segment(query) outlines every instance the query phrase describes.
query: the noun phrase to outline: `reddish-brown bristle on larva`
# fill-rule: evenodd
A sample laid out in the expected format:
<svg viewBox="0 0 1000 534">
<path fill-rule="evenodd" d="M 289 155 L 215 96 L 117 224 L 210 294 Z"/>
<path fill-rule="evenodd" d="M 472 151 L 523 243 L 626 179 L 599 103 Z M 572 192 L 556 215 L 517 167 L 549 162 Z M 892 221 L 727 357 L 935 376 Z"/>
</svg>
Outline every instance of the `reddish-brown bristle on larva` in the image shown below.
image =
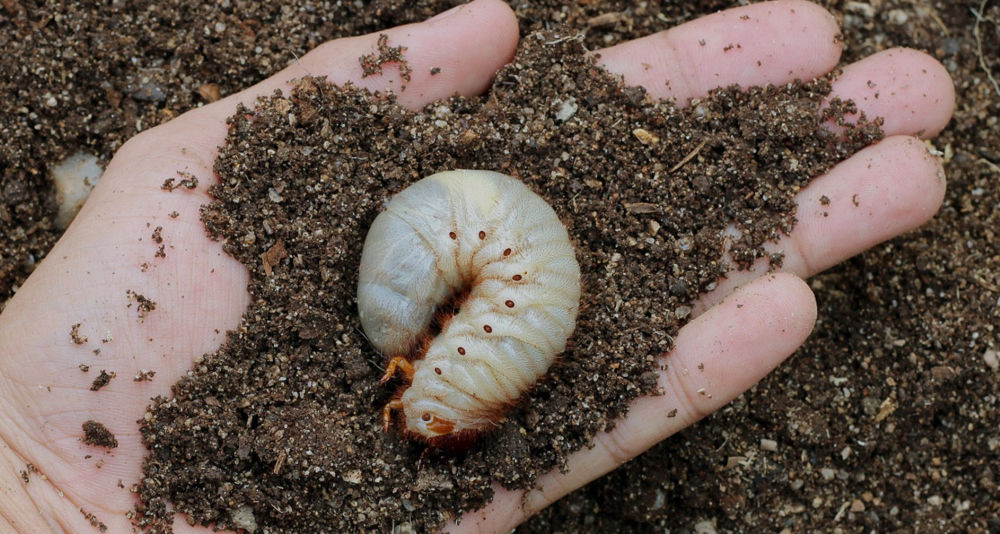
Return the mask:
<svg viewBox="0 0 1000 534">
<path fill-rule="evenodd" d="M 470 287 L 462 287 L 449 299 L 436 308 L 434 315 L 434 320 L 429 326 L 428 330 L 431 340 L 441 332 L 445 330 L 456 314 L 461 308 L 462 304 L 469 298 Z M 426 350 L 421 350 L 418 357 L 422 357 Z"/>
<path fill-rule="evenodd" d="M 434 336 L 429 333 L 424 336 L 419 344 L 417 349 L 412 353 L 408 359 L 412 362 L 418 360 L 422 359 L 429 349 L 432 344 L 434 340 Z"/>
<path fill-rule="evenodd" d="M 406 379 L 383 413 L 387 426 L 394 420 L 401 423 L 404 435 L 431 445 L 452 450 L 466 447 L 498 424 L 523 393 L 531 389 L 561 352 L 574 328 L 579 305 L 580 271 L 568 234 L 551 207 L 525 185 L 512 177 L 486 171 L 455 171 L 436 174 L 415 183 L 394 197 L 373 223 L 366 238 L 359 276 L 358 307 L 362 325 L 373 345 L 385 355 L 404 354 L 412 365 L 412 379 Z"/>
<path fill-rule="evenodd" d="M 468 451 L 485 432 L 474 430 L 465 430 L 458 432 L 454 432 L 439 436 L 429 438 L 418 433 L 408 431 L 404 431 L 403 435 L 415 441 L 422 442 L 431 447 L 454 454 L 460 454 Z"/>
<path fill-rule="evenodd" d="M 488 425 L 477 429 L 467 429 L 456 432 L 450 431 L 431 437 L 408 429 L 406 418 L 404 414 L 395 412 L 401 404 L 401 400 L 409 385 L 404 384 L 399 387 L 386 407 L 384 416 L 389 418 L 386 428 L 395 427 L 407 438 L 421 442 L 431 447 L 452 453 L 458 454 L 466 451 L 478 440 L 480 436 L 496 427 L 502 418 L 505 407 L 495 407 Z M 434 426 L 440 430 L 454 429 L 455 422 L 448 420 L 442 420 Z"/>
</svg>

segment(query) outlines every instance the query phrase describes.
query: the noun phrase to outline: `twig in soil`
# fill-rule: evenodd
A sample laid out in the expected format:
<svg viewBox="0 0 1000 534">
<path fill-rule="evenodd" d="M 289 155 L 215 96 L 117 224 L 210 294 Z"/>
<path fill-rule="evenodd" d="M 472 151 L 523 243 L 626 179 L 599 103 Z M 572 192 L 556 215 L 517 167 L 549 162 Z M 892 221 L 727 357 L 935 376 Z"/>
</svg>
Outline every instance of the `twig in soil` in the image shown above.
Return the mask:
<svg viewBox="0 0 1000 534">
<path fill-rule="evenodd" d="M 584 34 L 582 32 L 562 37 L 543 43 L 546 45 L 553 45 L 562 43 L 568 41 L 573 40 L 577 40 L 582 42 L 584 38 Z"/>
<path fill-rule="evenodd" d="M 969 8 L 976 19 L 974 26 L 973 32 L 977 45 L 977 51 L 979 62 L 981 67 L 986 73 L 988 78 L 992 84 L 998 96 L 1000 96 L 1000 86 L 986 63 L 982 48 L 982 41 L 979 28 L 980 24 L 984 19 L 982 13 L 984 12 L 987 0 L 983 0 L 980 5 L 978 13 L 975 9 Z"/>
<path fill-rule="evenodd" d="M 272 470 L 272 475 L 278 475 L 280 472 L 287 457 L 287 451 L 283 449 L 280 452 Z"/>
<path fill-rule="evenodd" d="M 679 162 L 670 169 L 669 169 L 668 173 L 673 173 L 694 158 L 707 143 L 708 139 L 706 138 L 693 150 L 687 155 Z"/>
<path fill-rule="evenodd" d="M 936 13 L 930 8 L 927 14 L 931 19 L 935 21 L 942 30 L 945 36 L 946 37 L 950 37 L 950 32 L 948 28 Z"/>
<path fill-rule="evenodd" d="M 1000 174 L 1000 166 L 985 158 L 979 158 L 978 161 L 988 166 L 991 170 Z"/>
</svg>

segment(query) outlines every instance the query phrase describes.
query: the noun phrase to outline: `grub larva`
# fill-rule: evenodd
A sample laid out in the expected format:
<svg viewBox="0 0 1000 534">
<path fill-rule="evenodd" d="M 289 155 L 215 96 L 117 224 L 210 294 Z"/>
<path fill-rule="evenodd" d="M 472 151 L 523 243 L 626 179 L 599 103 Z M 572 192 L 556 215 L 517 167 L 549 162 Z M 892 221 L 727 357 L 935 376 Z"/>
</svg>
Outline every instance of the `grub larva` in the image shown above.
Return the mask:
<svg viewBox="0 0 1000 534">
<path fill-rule="evenodd" d="M 392 411 L 401 412 L 404 434 L 444 449 L 468 442 L 496 424 L 513 404 L 545 374 L 574 329 L 580 298 L 580 270 L 567 231 L 551 207 L 521 182 L 509 176 L 491 171 L 458 170 L 435 174 L 418 181 L 395 196 L 373 222 L 364 245 L 359 274 L 358 307 L 363 328 L 373 345 L 390 359 L 383 381 L 389 380 L 398 368 L 405 374 L 404 383 L 382 413 L 387 430 L 392 424 Z"/>
</svg>

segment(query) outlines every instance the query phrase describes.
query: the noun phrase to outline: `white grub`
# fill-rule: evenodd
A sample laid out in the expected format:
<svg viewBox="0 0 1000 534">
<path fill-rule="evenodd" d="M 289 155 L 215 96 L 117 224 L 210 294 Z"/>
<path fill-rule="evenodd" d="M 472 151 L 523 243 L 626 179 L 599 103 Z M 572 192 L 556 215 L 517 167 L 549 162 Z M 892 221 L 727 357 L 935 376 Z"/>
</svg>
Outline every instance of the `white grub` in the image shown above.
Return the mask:
<svg viewBox="0 0 1000 534">
<path fill-rule="evenodd" d="M 56 198 L 59 209 L 56 220 L 57 227 L 63 230 L 67 228 L 82 206 L 101 176 L 103 171 L 98 163 L 98 157 L 80 150 L 52 167 L 52 176 L 56 191 Z"/>
<path fill-rule="evenodd" d="M 550 206 L 518 180 L 496 172 L 463 170 L 439 173 L 420 180 L 395 196 L 373 223 L 366 238 L 359 275 L 358 307 L 362 326 L 374 346 L 389 358 L 413 360 L 411 370 L 405 361 L 391 363 L 387 379 L 397 364 L 408 376 L 400 394 L 386 407 L 386 422 L 392 409 L 402 409 L 406 434 L 438 446 L 447 446 L 450 438 L 468 440 L 492 427 L 514 403 L 543 376 L 565 345 L 575 326 L 580 296 L 580 269 L 566 230 Z M 442 332 L 431 340 L 428 332 L 437 313 Z M 453 317 L 449 303 L 459 308 Z"/>
</svg>

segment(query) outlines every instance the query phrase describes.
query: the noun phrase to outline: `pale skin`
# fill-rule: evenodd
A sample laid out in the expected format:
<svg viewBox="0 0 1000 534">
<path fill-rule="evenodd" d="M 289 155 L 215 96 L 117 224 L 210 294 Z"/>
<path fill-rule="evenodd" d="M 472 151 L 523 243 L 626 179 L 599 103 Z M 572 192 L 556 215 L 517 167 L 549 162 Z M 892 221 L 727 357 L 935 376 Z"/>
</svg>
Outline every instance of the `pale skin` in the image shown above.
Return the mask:
<svg viewBox="0 0 1000 534">
<path fill-rule="evenodd" d="M 91 528 L 79 508 L 94 514 L 115 533 L 131 528 L 124 514 L 136 504 L 128 488 L 138 480 L 144 452 L 136 424 L 152 396 L 169 394 L 169 386 L 190 368 L 193 360 L 217 348 L 248 306 L 248 272 L 206 236 L 197 212 L 213 179 L 212 164 L 226 133 L 225 119 L 240 102 L 248 103 L 306 74 L 325 75 L 336 84 L 348 81 L 376 90 L 399 90 L 401 81 L 394 69 L 362 80 L 358 57 L 373 50 L 377 34 L 325 43 L 278 74 L 246 90 L 136 136 L 120 149 L 77 219 L 0 315 L 0 530 L 30 532 L 61 531 L 86 532 Z M 885 116 L 886 139 L 842 163 L 799 194 L 799 226 L 773 248 L 785 252 L 783 273 L 766 274 L 763 268 L 735 274 L 695 305 L 698 317 L 684 327 L 659 379 L 666 395 L 637 399 L 627 419 L 570 459 L 568 472 L 548 474 L 529 492 L 499 490 L 493 503 L 447 528 L 452 532 L 505 532 L 545 506 L 725 405 L 781 363 L 808 336 L 817 313 L 813 296 L 803 279 L 927 221 L 941 205 L 945 184 L 941 164 L 928 153 L 921 139 L 935 136 L 949 121 L 954 103 L 953 85 L 942 65 L 920 52 L 895 48 L 848 66 L 834 87 L 835 95 L 854 99 L 869 116 Z M 681 104 L 723 84 L 755 85 L 813 78 L 834 69 L 840 54 L 836 23 L 824 10 L 806 2 L 781 1 L 742 7 L 599 52 L 602 65 L 659 98 L 676 98 Z M 405 44 L 413 78 L 398 99 L 410 109 L 453 94 L 476 95 L 487 89 L 494 71 L 511 59 L 518 40 L 517 20 L 500 0 L 479 0 L 428 21 L 389 30 L 390 43 Z M 116 436 L 120 445 L 110 453 L 80 443 L 81 424 L 88 419 L 101 420 Z M 161 191 L 160 185 L 179 170 L 192 173 L 201 181 L 196 190 Z M 156 301 L 158 306 L 140 323 L 125 291 L 134 290 Z M 96 394 L 87 387 L 100 367 L 117 371 L 119 377 Z M 149 234 L 162 225 L 166 257 L 157 259 Z M 157 371 L 153 382 L 133 382 L 131 376 L 143 368 Z M 71 342 L 70 327 L 78 323 L 88 342 L 79 346 Z M 102 349 L 95 369 L 83 376 L 77 365 L 94 361 L 93 348 Z M 30 463 L 39 470 L 26 485 L 18 474 Z M 176 532 L 205 531 L 177 519 Z M 823 194 L 833 201 L 821 211 L 812 208 Z M 683 373 L 703 363 L 704 372 Z M 730 42 L 741 47 L 723 51 Z"/>
</svg>

